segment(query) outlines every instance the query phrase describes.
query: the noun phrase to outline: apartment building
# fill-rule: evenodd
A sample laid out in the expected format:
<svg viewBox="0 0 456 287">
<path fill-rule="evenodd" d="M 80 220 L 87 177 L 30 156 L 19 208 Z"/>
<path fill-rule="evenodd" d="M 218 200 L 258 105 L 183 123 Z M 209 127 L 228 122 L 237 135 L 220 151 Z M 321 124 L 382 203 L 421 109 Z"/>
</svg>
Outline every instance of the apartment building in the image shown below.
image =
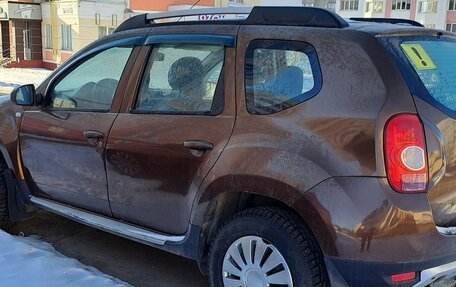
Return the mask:
<svg viewBox="0 0 456 287">
<path fill-rule="evenodd" d="M 135 13 L 146 13 L 179 10 L 192 8 L 193 9 L 201 8 L 214 7 L 216 0 L 168 0 L 129 0 L 129 8 Z"/>
<path fill-rule="evenodd" d="M 329 9 L 334 11 L 345 18 L 357 17 L 378 18 L 398 18 L 414 20 L 428 27 L 456 32 L 456 0 L 280 0 L 220 0 L 215 2 L 217 6 L 253 6 L 257 5 L 270 6 L 279 6 L 283 5 L 292 6 L 299 6 L 316 7 Z"/>
<path fill-rule="evenodd" d="M 29 0 L 16 1 L 10 0 L 11 1 L 2 0 L 0 4 L 0 64 L 5 64 L 13 59 L 24 66 L 32 67 L 41 64 L 42 55 L 41 34 L 41 9 L 39 1 Z"/>
<path fill-rule="evenodd" d="M 42 15 L 43 55 L 43 66 L 50 69 L 54 68 L 69 58 L 76 52 L 95 40 L 104 36 L 112 33 L 118 25 L 128 17 L 125 13 L 128 3 L 126 0 L 44 0 L 41 4 Z"/>
<path fill-rule="evenodd" d="M 12 67 L 42 67 L 53 69 L 63 62 L 80 49 L 97 39 L 113 32 L 118 25 L 128 17 L 126 11 L 129 0 L 0 0 L 0 65 L 6 65 Z"/>
<path fill-rule="evenodd" d="M 303 6 L 303 1 L 301 0 L 284 0 L 280 1 L 276 0 L 221 0 L 217 2 L 218 6 L 220 6 L 224 7 L 231 6 L 285 6 Z"/>
<path fill-rule="evenodd" d="M 427 27 L 456 32 L 456 0 L 336 0 L 336 7 L 335 11 L 344 18 L 356 17 L 381 18 L 398 18 L 414 20 L 422 24 Z"/>
</svg>

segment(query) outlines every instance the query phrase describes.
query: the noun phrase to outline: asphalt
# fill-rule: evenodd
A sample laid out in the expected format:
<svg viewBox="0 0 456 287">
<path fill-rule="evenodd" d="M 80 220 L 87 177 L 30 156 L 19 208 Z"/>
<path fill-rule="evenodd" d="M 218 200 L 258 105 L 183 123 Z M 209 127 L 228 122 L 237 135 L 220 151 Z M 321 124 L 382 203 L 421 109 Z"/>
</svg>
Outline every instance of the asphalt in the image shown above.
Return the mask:
<svg viewBox="0 0 456 287">
<path fill-rule="evenodd" d="M 201 275 L 195 262 L 163 251 L 88 227 L 59 216 L 42 211 L 38 211 L 33 217 L 14 225 L 10 232 L 15 235 L 22 234 L 26 236 L 35 235 L 52 244 L 57 251 L 69 257 L 77 259 L 86 265 L 94 267 L 105 273 L 118 278 L 134 286 L 155 287 L 208 287 L 207 279 Z"/>
</svg>

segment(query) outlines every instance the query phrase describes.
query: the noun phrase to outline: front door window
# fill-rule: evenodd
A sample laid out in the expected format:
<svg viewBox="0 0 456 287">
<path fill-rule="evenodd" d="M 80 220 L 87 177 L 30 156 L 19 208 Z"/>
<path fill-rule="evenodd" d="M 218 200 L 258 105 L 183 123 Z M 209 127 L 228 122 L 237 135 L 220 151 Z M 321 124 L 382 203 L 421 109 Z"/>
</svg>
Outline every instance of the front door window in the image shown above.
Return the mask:
<svg viewBox="0 0 456 287">
<path fill-rule="evenodd" d="M 48 108 L 58 109 L 81 110 L 88 110 L 107 111 L 109 110 L 121 76 L 132 50 L 132 47 L 115 47 L 110 49 L 103 51 L 87 59 L 79 64 L 54 84 L 50 92 L 50 96 L 48 104 Z"/>
</svg>

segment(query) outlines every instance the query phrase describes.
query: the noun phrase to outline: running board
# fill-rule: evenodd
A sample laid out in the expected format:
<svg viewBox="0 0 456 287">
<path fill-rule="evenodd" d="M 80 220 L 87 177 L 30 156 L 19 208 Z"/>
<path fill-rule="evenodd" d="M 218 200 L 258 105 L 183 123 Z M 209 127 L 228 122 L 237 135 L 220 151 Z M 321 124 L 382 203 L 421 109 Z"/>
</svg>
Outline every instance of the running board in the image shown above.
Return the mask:
<svg viewBox="0 0 456 287">
<path fill-rule="evenodd" d="M 152 231 L 128 224 L 103 216 L 98 215 L 55 202 L 47 199 L 30 196 L 30 199 L 33 204 L 37 206 L 81 223 L 119 236 L 146 244 L 153 244 L 162 246 L 169 242 L 175 243 L 182 242 L 185 238 L 185 236 L 174 236 L 157 233 Z"/>
</svg>

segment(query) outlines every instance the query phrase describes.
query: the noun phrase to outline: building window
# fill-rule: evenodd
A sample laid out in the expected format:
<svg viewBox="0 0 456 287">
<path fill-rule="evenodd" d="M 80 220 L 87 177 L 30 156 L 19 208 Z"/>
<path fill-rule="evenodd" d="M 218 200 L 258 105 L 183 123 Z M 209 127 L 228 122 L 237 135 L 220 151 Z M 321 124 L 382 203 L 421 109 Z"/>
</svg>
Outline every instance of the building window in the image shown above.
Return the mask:
<svg viewBox="0 0 456 287">
<path fill-rule="evenodd" d="M 62 50 L 72 50 L 72 32 L 71 25 L 61 25 L 62 33 Z"/>
<path fill-rule="evenodd" d="M 340 9 L 341 11 L 346 10 L 350 10 L 354 11 L 359 9 L 359 0 L 342 0 L 341 2 Z"/>
<path fill-rule="evenodd" d="M 448 10 L 454 10 L 452 11 L 456 10 L 456 0 L 450 0 L 449 2 L 449 6 Z"/>
<path fill-rule="evenodd" d="M 437 9 L 438 3 L 435 1 L 419 1 L 418 4 L 418 12 L 421 13 L 437 13 Z"/>
<path fill-rule="evenodd" d="M 45 27 L 45 48 L 47 49 L 51 49 L 52 47 L 52 26 L 50 24 L 46 24 Z"/>
<path fill-rule="evenodd" d="M 392 10 L 410 10 L 411 2 L 411 0 L 392 0 Z"/>
<path fill-rule="evenodd" d="M 326 6 L 327 9 L 333 11 L 335 11 L 336 7 L 336 2 L 328 2 Z"/>
<path fill-rule="evenodd" d="M 447 31 L 456 33 L 456 23 L 451 23 L 446 25 L 446 29 Z"/>
<path fill-rule="evenodd" d="M 376 13 L 383 13 L 383 1 L 373 1 L 373 12 Z"/>
<path fill-rule="evenodd" d="M 108 27 L 104 26 L 99 26 L 98 29 L 98 38 L 101 38 L 108 35 L 112 34 L 114 32 L 115 28 Z"/>
<path fill-rule="evenodd" d="M 427 28 L 434 29 L 436 28 L 436 24 L 425 24 L 426 29 Z"/>
</svg>

